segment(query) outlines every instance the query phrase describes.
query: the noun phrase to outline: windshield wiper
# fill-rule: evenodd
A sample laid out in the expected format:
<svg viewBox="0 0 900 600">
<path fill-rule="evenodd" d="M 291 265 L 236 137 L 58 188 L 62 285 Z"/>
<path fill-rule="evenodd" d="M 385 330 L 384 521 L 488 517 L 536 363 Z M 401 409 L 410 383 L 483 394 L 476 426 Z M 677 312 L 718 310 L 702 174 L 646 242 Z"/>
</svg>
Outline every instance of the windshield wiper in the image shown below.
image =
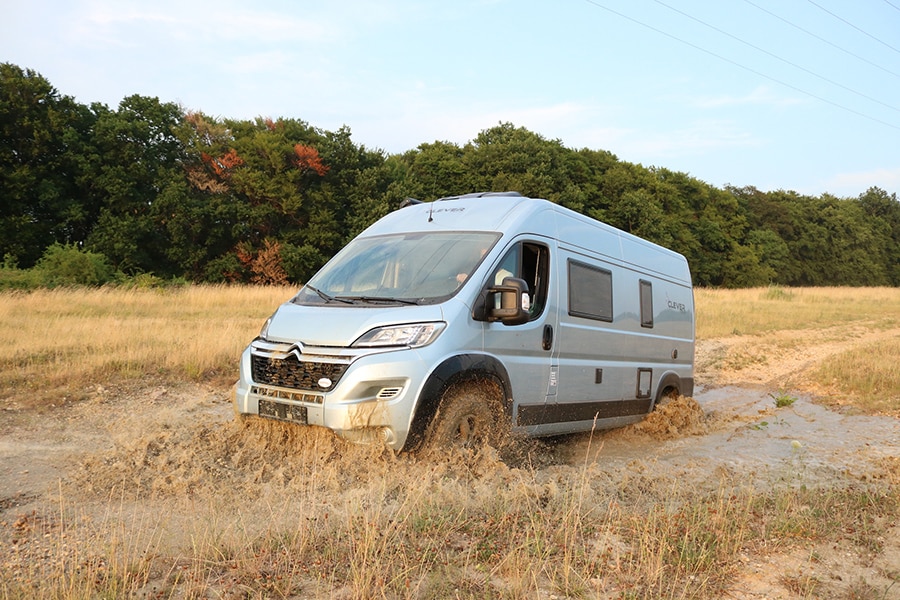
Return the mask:
<svg viewBox="0 0 900 600">
<path fill-rule="evenodd" d="M 369 296 L 339 296 L 334 299 L 351 302 L 356 301 L 371 303 L 395 303 L 411 305 L 418 305 L 419 301 L 400 298 Z"/>
<path fill-rule="evenodd" d="M 306 283 L 306 287 L 314 292 L 327 302 L 338 301 L 349 304 L 353 303 L 352 299 L 347 299 L 343 297 L 339 297 L 331 296 L 324 292 Z"/>
</svg>

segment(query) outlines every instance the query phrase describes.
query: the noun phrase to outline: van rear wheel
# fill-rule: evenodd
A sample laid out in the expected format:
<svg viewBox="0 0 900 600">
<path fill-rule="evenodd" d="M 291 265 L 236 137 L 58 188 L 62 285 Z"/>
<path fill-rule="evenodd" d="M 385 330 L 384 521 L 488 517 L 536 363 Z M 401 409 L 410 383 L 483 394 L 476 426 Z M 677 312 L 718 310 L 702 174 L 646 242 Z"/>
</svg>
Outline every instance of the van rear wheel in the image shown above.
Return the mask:
<svg viewBox="0 0 900 600">
<path fill-rule="evenodd" d="M 425 438 L 425 448 L 430 450 L 447 449 L 475 449 L 486 444 L 490 445 L 496 440 L 500 423 L 498 390 L 496 386 L 488 382 L 471 382 L 450 387 L 442 396 L 437 412 L 427 430 Z"/>
<path fill-rule="evenodd" d="M 658 400 L 654 403 L 653 407 L 654 411 L 658 407 L 664 406 L 677 399 L 681 395 L 679 389 L 674 386 L 670 386 L 661 391 L 659 395 Z"/>
</svg>

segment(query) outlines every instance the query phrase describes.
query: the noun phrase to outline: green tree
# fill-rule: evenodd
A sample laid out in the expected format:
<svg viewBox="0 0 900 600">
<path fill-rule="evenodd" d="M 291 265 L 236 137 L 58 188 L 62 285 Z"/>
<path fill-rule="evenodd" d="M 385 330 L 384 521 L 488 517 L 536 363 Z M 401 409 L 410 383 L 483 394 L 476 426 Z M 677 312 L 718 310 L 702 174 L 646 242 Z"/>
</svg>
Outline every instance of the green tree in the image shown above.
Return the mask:
<svg viewBox="0 0 900 600">
<path fill-rule="evenodd" d="M 751 285 L 765 285 L 774 283 L 789 284 L 793 261 L 791 260 L 788 245 L 774 230 L 765 228 L 752 230 L 746 236 L 745 244 L 752 249 L 757 258 L 760 270 Z"/>
<path fill-rule="evenodd" d="M 303 281 L 354 236 L 409 196 L 424 200 L 476 191 L 513 191 L 547 199 L 678 251 L 689 259 L 695 284 L 733 287 L 777 283 L 792 285 L 900 285 L 900 206 L 895 195 L 873 187 L 858 198 L 810 197 L 788 191 L 762 192 L 752 187 L 718 189 L 686 174 L 624 162 L 608 151 L 572 148 L 507 122 L 484 130 L 463 146 L 441 140 L 393 156 L 355 144 L 347 127 L 329 133 L 296 119 L 230 120 L 183 112 L 178 105 L 136 95 L 124 99 L 114 111 L 99 103 L 86 107 L 59 93 L 40 74 L 5 63 L 0 66 L 0 250 L 6 274 L 37 264 L 74 272 L 97 257 L 130 274 L 145 272 L 209 281 Z"/>
<path fill-rule="evenodd" d="M 179 274 L 165 253 L 169 243 L 164 230 L 158 226 L 157 203 L 160 196 L 180 187 L 184 178 L 182 144 L 174 133 L 183 116 L 181 109 L 173 103 L 162 103 L 156 98 L 132 96 L 123 100 L 115 112 L 97 103 L 92 107 L 97 117 L 93 132 L 93 152 L 91 170 L 94 174 L 91 192 L 101 199 L 101 208 L 97 223 L 88 239 L 88 247 L 107 256 L 118 269 L 128 273 L 150 272 L 167 276 Z"/>
<path fill-rule="evenodd" d="M 82 243 L 96 218 L 96 208 L 80 186 L 86 179 L 82 157 L 93 119 L 88 109 L 67 96 L 63 96 L 40 74 L 3 62 L 0 66 L 0 199 L 0 256 L 9 255 L 16 257 L 20 266 L 26 268 L 34 265 L 45 249 L 53 243 Z"/>
<path fill-rule="evenodd" d="M 420 144 L 417 149 L 406 152 L 399 158 L 406 166 L 401 181 L 406 184 L 405 195 L 423 200 L 428 200 L 482 190 L 476 188 L 480 183 L 475 182 L 475 173 L 464 163 L 465 151 L 457 145 L 449 142 L 437 141 Z"/>
<path fill-rule="evenodd" d="M 781 191 L 763 192 L 751 186 L 741 188 L 727 187 L 726 190 L 734 196 L 747 216 L 749 231 L 744 242 L 755 248 L 762 264 L 774 270 L 773 283 L 792 285 L 801 280 L 802 269 L 799 259 L 787 242 L 797 240 L 799 224 L 794 222 L 798 215 L 790 208 L 805 201 L 797 193 Z"/>
<path fill-rule="evenodd" d="M 893 286 L 900 286 L 900 205 L 896 194 L 889 194 L 884 190 L 873 186 L 858 198 L 860 206 L 868 218 L 868 222 L 882 249 L 882 254 L 888 283 Z"/>
<path fill-rule="evenodd" d="M 560 193 L 565 190 L 568 176 L 563 158 L 569 151 L 557 140 L 549 140 L 524 128 L 518 128 L 509 123 L 502 123 L 479 133 L 473 141 L 465 146 L 464 165 L 469 174 L 475 191 L 517 191 L 527 196 L 544 198 L 558 203 Z"/>
<path fill-rule="evenodd" d="M 795 236 L 787 242 L 792 254 L 796 256 L 801 268 L 798 279 L 790 283 L 797 285 L 829 286 L 834 285 L 885 285 L 889 282 L 885 261 L 884 250 L 879 244 L 869 223 L 869 219 L 859 202 L 825 195 L 819 198 L 797 197 L 790 207 L 794 216 Z"/>
<path fill-rule="evenodd" d="M 643 238 L 665 245 L 672 245 L 667 230 L 667 217 L 657 199 L 645 187 L 624 192 L 620 198 L 612 204 L 606 214 L 611 224 L 623 230 Z"/>
<path fill-rule="evenodd" d="M 402 197 L 399 191 L 389 192 L 392 182 L 400 179 L 399 174 L 403 171 L 396 161 L 389 164 L 383 151 L 356 145 L 352 140 L 349 128 L 343 127 L 335 132 L 325 132 L 323 140 L 319 147 L 322 158 L 331 168 L 322 180 L 322 192 L 331 196 L 337 219 L 337 236 L 327 238 L 330 245 L 319 248 L 329 256 L 375 221 L 397 207 Z"/>
</svg>

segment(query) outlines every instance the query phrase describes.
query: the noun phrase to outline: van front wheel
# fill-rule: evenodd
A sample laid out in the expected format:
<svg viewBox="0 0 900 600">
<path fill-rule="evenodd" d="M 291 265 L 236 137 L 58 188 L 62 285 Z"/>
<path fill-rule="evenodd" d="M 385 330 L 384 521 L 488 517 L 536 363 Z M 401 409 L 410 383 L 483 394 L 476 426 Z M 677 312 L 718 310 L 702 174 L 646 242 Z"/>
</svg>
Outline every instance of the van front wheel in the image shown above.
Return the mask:
<svg viewBox="0 0 900 600">
<path fill-rule="evenodd" d="M 426 433 L 426 448 L 434 450 L 451 448 L 474 449 L 486 444 L 491 444 L 497 437 L 499 422 L 498 399 L 496 386 L 487 382 L 473 382 L 452 387 L 443 394 L 437 411 Z"/>
</svg>

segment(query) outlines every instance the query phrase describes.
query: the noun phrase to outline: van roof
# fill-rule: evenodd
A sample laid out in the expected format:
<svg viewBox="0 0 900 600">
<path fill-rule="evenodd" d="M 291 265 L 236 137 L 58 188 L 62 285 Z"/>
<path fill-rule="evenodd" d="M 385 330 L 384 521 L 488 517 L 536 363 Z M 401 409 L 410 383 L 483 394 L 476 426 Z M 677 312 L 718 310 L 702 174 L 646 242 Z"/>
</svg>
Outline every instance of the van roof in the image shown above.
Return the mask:
<svg viewBox="0 0 900 600">
<path fill-rule="evenodd" d="M 407 198 L 398 210 L 393 211 L 360 234 L 365 237 L 402 232 L 412 233 L 446 231 L 486 231 L 517 234 L 522 233 L 541 234 L 556 238 L 562 244 L 602 253 L 611 258 L 642 265 L 652 270 L 690 283 L 690 274 L 684 257 L 673 251 L 547 200 L 526 197 L 517 192 L 480 192 L 441 198 L 430 203 Z M 556 213 L 557 218 L 549 218 L 548 212 Z"/>
<path fill-rule="evenodd" d="M 556 205 L 545 200 L 528 198 L 517 192 L 481 192 L 440 198 L 431 202 L 423 202 L 409 198 L 402 203 L 400 208 L 390 213 L 364 231 L 362 235 L 378 235 L 402 231 L 417 232 L 464 230 L 502 232 L 521 229 L 534 214 L 546 210 L 552 210 Z"/>
</svg>

